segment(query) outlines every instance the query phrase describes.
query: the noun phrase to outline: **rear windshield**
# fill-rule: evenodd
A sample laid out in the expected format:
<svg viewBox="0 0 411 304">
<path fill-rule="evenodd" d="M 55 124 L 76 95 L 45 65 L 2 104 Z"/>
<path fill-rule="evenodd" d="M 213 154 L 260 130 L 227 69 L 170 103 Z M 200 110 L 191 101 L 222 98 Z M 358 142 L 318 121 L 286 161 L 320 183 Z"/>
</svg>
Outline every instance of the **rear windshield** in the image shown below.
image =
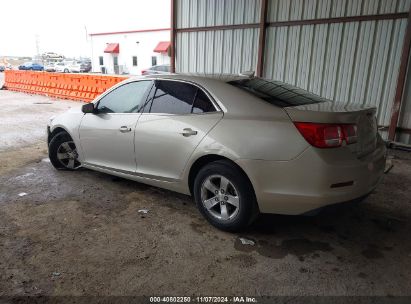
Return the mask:
<svg viewBox="0 0 411 304">
<path fill-rule="evenodd" d="M 295 106 L 318 103 L 327 101 L 326 99 L 302 89 L 279 81 L 269 80 L 258 78 L 252 78 L 250 79 L 245 79 L 230 81 L 229 84 L 244 90 L 251 94 L 268 102 L 276 106 L 283 107 Z"/>
</svg>

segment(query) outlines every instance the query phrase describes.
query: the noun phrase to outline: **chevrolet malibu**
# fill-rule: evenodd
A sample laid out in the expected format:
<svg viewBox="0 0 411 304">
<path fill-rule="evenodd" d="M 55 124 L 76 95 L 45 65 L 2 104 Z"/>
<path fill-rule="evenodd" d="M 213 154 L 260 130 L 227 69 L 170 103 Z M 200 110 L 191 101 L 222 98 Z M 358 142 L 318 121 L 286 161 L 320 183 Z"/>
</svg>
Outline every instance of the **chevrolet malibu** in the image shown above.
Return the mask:
<svg viewBox="0 0 411 304">
<path fill-rule="evenodd" d="M 249 225 L 259 213 L 304 214 L 328 205 L 363 198 L 375 188 L 383 173 L 385 165 L 385 145 L 377 131 L 376 108 L 341 104 L 327 100 L 303 90 L 281 82 L 252 77 L 232 76 L 218 76 L 203 77 L 184 75 L 157 75 L 129 79 L 108 90 L 92 102 L 51 119 L 47 128 L 50 160 L 56 169 L 73 170 L 84 167 L 193 196 L 200 211 L 211 224 L 223 230 L 236 231 Z"/>
</svg>

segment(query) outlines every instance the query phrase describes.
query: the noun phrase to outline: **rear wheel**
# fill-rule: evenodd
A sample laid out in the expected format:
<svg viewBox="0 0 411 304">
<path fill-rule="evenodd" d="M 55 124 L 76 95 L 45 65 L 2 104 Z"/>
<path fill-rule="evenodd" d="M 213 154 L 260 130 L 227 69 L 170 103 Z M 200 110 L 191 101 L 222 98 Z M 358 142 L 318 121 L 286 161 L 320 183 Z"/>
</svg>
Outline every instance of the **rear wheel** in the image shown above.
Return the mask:
<svg viewBox="0 0 411 304">
<path fill-rule="evenodd" d="M 81 164 L 78 160 L 78 155 L 76 147 L 74 142 L 67 132 L 60 132 L 55 135 L 51 140 L 49 146 L 49 159 L 52 164 L 56 169 L 65 170 L 75 170 L 79 168 Z"/>
<path fill-rule="evenodd" d="M 223 160 L 210 163 L 201 169 L 197 175 L 194 182 L 194 195 L 196 203 L 200 211 L 203 215 L 211 224 L 220 229 L 228 231 L 238 231 L 248 226 L 253 220 L 258 213 L 258 210 L 254 193 L 252 186 L 248 179 L 242 171 L 233 164 Z"/>
<path fill-rule="evenodd" d="M 64 73 L 69 73 L 69 70 L 68 69 L 64 69 Z"/>
</svg>

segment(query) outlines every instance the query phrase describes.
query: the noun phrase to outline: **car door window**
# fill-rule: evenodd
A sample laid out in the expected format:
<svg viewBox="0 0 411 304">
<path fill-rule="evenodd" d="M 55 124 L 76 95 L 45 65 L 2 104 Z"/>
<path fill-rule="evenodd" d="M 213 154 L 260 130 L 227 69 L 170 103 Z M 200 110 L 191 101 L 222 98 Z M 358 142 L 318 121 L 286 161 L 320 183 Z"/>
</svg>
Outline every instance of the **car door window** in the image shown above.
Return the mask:
<svg viewBox="0 0 411 304">
<path fill-rule="evenodd" d="M 198 89 L 195 101 L 194 102 L 192 110 L 192 113 L 197 113 L 216 112 L 215 108 L 212 103 L 204 92 L 200 89 Z"/>
<path fill-rule="evenodd" d="M 154 96 L 151 101 L 148 105 L 150 108 L 150 113 L 184 114 L 188 114 L 191 113 L 192 105 L 197 91 L 197 87 L 187 83 L 175 81 L 165 81 L 155 81 L 155 91 Z"/>
<path fill-rule="evenodd" d="M 152 83 L 151 81 L 139 81 L 125 84 L 117 88 L 106 95 L 101 99 L 98 104 L 97 109 L 99 113 L 137 113 L 141 103 L 146 95 L 147 90 L 151 87 Z"/>
</svg>

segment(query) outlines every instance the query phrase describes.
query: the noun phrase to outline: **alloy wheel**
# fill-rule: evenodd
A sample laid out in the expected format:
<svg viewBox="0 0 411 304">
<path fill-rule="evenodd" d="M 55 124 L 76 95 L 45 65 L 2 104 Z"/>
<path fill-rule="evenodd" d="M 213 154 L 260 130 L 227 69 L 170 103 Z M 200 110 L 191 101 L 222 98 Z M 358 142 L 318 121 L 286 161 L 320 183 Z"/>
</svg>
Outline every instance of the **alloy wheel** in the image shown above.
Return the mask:
<svg viewBox="0 0 411 304">
<path fill-rule="evenodd" d="M 62 142 L 57 150 L 57 158 L 61 164 L 65 167 L 69 169 L 77 169 L 81 164 L 78 160 L 78 154 L 76 148 L 76 147 L 73 141 Z"/>
<path fill-rule="evenodd" d="M 240 198 L 237 190 L 231 181 L 225 177 L 221 175 L 211 175 L 204 180 L 201 187 L 201 200 L 205 208 L 212 216 L 221 221 L 226 221 L 235 218 L 239 211 L 240 205 Z"/>
</svg>

